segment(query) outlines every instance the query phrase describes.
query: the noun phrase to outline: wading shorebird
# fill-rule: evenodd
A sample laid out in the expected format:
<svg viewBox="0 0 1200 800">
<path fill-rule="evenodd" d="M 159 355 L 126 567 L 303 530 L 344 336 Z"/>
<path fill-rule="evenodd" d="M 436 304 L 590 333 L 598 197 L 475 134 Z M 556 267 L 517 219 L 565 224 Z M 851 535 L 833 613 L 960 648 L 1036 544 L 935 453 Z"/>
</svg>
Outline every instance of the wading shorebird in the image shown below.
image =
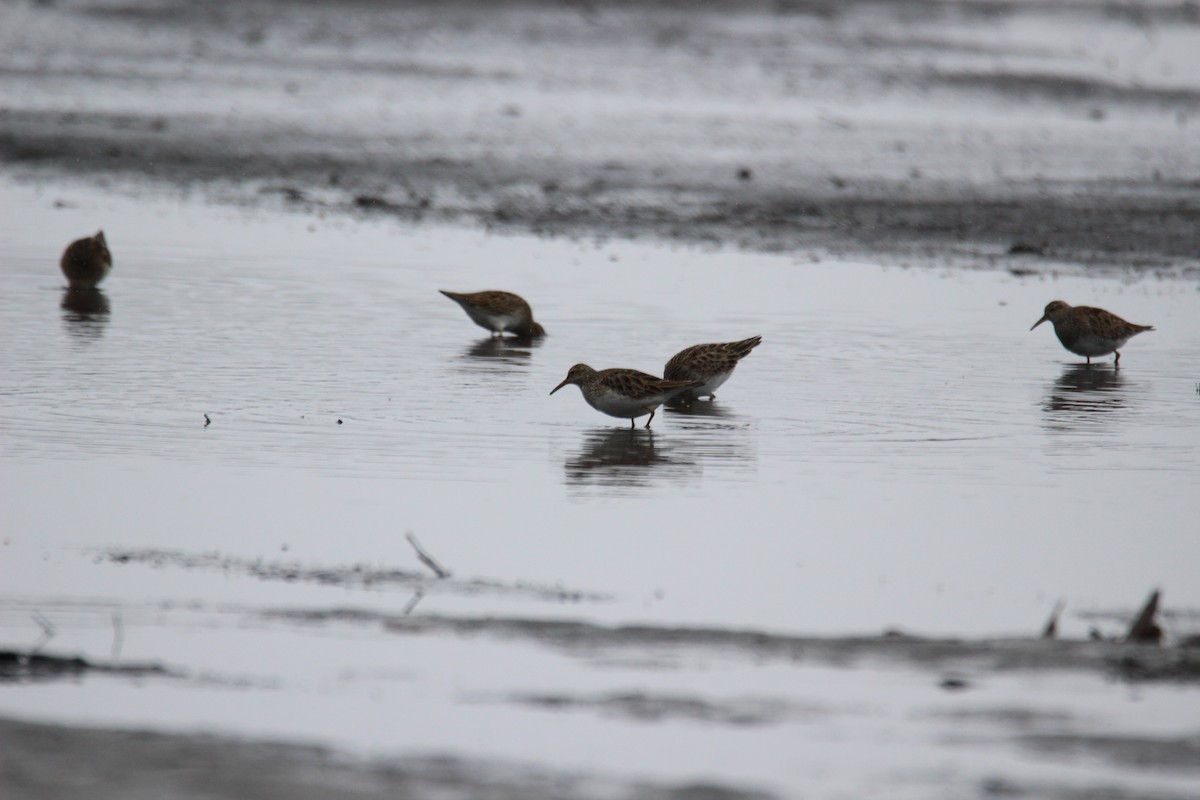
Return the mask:
<svg viewBox="0 0 1200 800">
<path fill-rule="evenodd" d="M 1091 358 L 1116 353 L 1114 364 L 1118 364 L 1120 357 L 1119 349 L 1132 337 L 1142 332 L 1154 330 L 1153 326 L 1133 324 L 1103 309 L 1085 306 L 1074 307 L 1063 301 L 1055 300 L 1046 306 L 1042 317 L 1031 327 L 1031 331 L 1039 325 L 1048 320 L 1052 323 L 1057 336 L 1064 348 L 1077 355 L 1085 356 L 1089 365 Z"/>
<path fill-rule="evenodd" d="M 668 361 L 664 370 L 664 379 L 682 381 L 698 381 L 702 384 L 694 389 L 685 390 L 673 399 L 688 401 L 704 396 L 715 399 L 715 390 L 729 379 L 740 360 L 748 355 L 750 351 L 761 343 L 761 336 L 754 336 L 747 339 L 735 342 L 702 344 L 689 347 L 679 352 Z"/>
<path fill-rule="evenodd" d="M 79 239 L 71 243 L 65 250 L 60 260 L 60 266 L 69 283 L 70 289 L 93 289 L 105 278 L 112 268 L 112 258 L 107 246 L 104 234 L 102 230 L 93 236 Z"/>
<path fill-rule="evenodd" d="M 442 294 L 458 303 L 476 324 L 502 337 L 506 331 L 523 338 L 541 337 L 545 335 L 545 330 L 540 324 L 534 321 L 530 305 L 523 298 L 510 292 L 493 290 L 470 293 L 457 293 L 439 289 Z"/>
<path fill-rule="evenodd" d="M 649 428 L 655 413 L 655 409 L 681 392 L 702 385 L 697 381 L 670 381 L 632 369 L 615 368 L 598 371 L 585 364 L 580 363 L 571 367 L 565 379 L 551 391 L 551 395 L 568 384 L 575 384 L 579 387 L 586 402 L 598 411 L 614 417 L 631 419 L 631 430 L 636 418 L 650 414 L 645 427 Z"/>
</svg>

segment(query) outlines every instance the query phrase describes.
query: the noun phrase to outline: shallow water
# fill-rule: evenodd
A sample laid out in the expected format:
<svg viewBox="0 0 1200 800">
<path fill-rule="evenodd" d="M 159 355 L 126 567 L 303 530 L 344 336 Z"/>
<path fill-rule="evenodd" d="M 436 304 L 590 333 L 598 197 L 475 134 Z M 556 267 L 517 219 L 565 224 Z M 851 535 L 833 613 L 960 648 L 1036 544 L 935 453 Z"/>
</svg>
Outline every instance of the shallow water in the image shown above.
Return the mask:
<svg viewBox="0 0 1200 800">
<path fill-rule="evenodd" d="M 812 263 L 779 256 L 499 236 L 155 203 L 154 218 L 127 229 L 145 207 L 71 192 L 62 198 L 77 207 L 48 211 L 57 194 L 20 207 L 23 190 L 9 189 L 3 302 L 5 387 L 0 402 L 10 553 L 42 548 L 151 547 L 268 558 L 280 554 L 309 563 L 413 563 L 401 533 L 414 529 L 437 556 L 460 572 L 594 588 L 622 599 L 602 612 L 612 618 L 715 623 L 810 631 L 877 631 L 889 624 L 924 632 L 976 635 L 1033 630 L 1059 596 L 1074 610 L 1134 606 L 1153 585 L 1165 588 L 1168 607 L 1200 606 L 1188 566 L 1200 556 L 1193 525 L 1200 502 L 1192 488 L 1200 469 L 1200 294 L 1187 282 L 1097 280 Z M 659 371 L 669 356 L 689 343 L 764 336 L 717 398 L 693 412 L 660 411 L 650 432 L 595 413 L 572 387 L 547 395 L 576 361 Z M 1047 300 L 1101 305 L 1158 329 L 1128 343 L 1120 371 L 1109 363 L 1081 366 L 1044 327 L 1028 332 Z M 63 308 L 56 244 L 104 224 L 118 263 L 104 290 L 109 311 L 90 315 Z M 525 293 L 551 334 L 535 346 L 492 341 L 435 289 L 475 290 L 493 285 Z"/>
<path fill-rule="evenodd" d="M 515 726 L 545 744 L 549 762 L 688 774 L 697 752 L 727 755 L 737 732 L 678 722 L 667 754 L 656 730 L 621 720 L 622 689 L 658 683 L 690 691 L 776 697 L 793 674 L 783 665 L 774 690 L 754 666 L 691 655 L 703 668 L 574 661 L 524 641 L 394 637 L 356 626 L 262 622 L 262 610 L 352 607 L 435 616 L 556 618 L 838 635 L 897 628 L 926 635 L 1035 635 L 1057 599 L 1066 601 L 1063 634 L 1081 637 L 1093 623 L 1112 634 L 1152 587 L 1162 587 L 1172 636 L 1197 628 L 1200 495 L 1200 294 L 1192 283 L 893 267 L 621 242 L 576 242 L 206 206 L 201 203 L 5 185 L 0 223 L 0 481 L 3 485 L 0 632 L 15 647 L 38 639 L 35 610 L 56 626 L 51 648 L 105 659 L 114 647 L 113 615 L 125 620 L 120 655 L 162 660 L 216 680 L 202 696 L 167 685 L 135 690 L 100 678 L 76 686 L 0 687 L 0 711 L 45 718 L 217 729 L 325 740 L 371 752 L 419 746 L 520 757 L 520 746 L 487 736 Z M 659 412 L 650 431 L 595 413 L 571 386 L 547 396 L 574 362 L 656 371 L 684 345 L 764 336 L 711 405 Z M 1128 343 L 1119 372 L 1109 363 L 1080 366 L 1045 326 L 1029 331 L 1047 301 L 1098 305 L 1158 329 Z M 491 340 L 438 290 L 513 289 L 529 299 L 550 336 L 533 346 Z M 116 264 L 95 307 L 67 308 L 56 259 L 66 242 L 104 227 Z M 732 757 L 716 774 L 786 786 L 792 743 L 781 735 L 769 752 Z M 1161 726 L 1194 730 L 1196 691 L 1147 689 Z M 658 760 L 578 751 L 574 736 L 642 740 Z M 1103 718 L 1137 728 L 1146 712 L 1099 678 L 1088 679 L 1115 704 Z M 431 581 L 403 536 L 410 529 L 455 578 Z M 569 714 L 550 715 L 535 697 L 561 683 L 573 686 Z M 396 730 L 387 715 L 416 704 L 436 730 Z M 840 682 L 839 671 L 809 666 L 806 693 Z M 926 714 L 925 701 L 903 692 L 902 715 Z M 872 780 L 903 768 L 880 752 Z M 334 569 L 332 580 L 270 571 Z M 906 673 L 878 679 L 881 693 L 891 682 L 928 684 Z M 356 578 L 353 566 L 408 575 Z M 873 676 L 859 673 L 841 711 Z M 230 691 L 243 680 L 271 691 Z M 993 681 L 1017 692 L 1022 677 Z"/>
</svg>

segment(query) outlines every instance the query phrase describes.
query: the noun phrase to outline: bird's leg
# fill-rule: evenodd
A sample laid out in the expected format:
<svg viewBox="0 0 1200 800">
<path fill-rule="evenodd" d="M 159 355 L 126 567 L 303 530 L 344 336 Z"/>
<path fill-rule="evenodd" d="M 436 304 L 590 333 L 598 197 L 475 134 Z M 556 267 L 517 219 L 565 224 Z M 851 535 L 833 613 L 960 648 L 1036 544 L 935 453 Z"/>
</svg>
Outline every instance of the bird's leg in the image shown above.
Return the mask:
<svg viewBox="0 0 1200 800">
<path fill-rule="evenodd" d="M 631 429 L 632 431 L 635 427 L 635 418 L 632 418 L 631 416 Z"/>
<path fill-rule="evenodd" d="M 1087 360 L 1087 364 L 1090 365 L 1090 356 L 1086 356 Z"/>
<path fill-rule="evenodd" d="M 650 411 L 650 415 L 648 420 L 644 428 L 649 429 L 655 414 L 655 410 L 652 408 Z"/>
<path fill-rule="evenodd" d="M 1120 357 L 1120 353 L 1118 351 L 1114 351 L 1116 355 L 1114 362 L 1114 366 L 1118 364 L 1119 364 Z"/>
</svg>

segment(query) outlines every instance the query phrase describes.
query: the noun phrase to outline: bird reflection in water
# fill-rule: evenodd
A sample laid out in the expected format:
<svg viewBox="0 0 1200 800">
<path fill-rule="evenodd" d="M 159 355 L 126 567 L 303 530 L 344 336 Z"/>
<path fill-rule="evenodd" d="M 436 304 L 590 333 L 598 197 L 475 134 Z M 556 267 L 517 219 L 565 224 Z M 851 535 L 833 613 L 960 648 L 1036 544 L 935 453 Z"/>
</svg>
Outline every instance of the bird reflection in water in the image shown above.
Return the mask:
<svg viewBox="0 0 1200 800">
<path fill-rule="evenodd" d="M 526 365 L 532 353 L 533 348 L 540 346 L 543 340 L 538 338 L 500 337 L 489 337 L 476 342 L 466 349 L 463 354 L 463 358 L 477 360 L 491 360 L 503 364 Z"/>
<path fill-rule="evenodd" d="M 687 474 L 699 470 L 694 462 L 683 461 L 668 454 L 668 448 L 656 445 L 653 429 L 637 429 L 604 427 L 591 430 L 585 434 L 581 449 L 567 458 L 564 467 L 568 484 L 624 487 L 645 486 L 651 474 L 660 475 L 665 470 L 673 474 Z"/>
<path fill-rule="evenodd" d="M 60 307 L 69 333 L 82 339 L 93 339 L 102 335 L 107 324 L 111 308 L 109 300 L 103 291 L 97 288 L 69 288 L 64 291 Z"/>
<path fill-rule="evenodd" d="M 1124 409 L 1127 393 L 1122 390 L 1124 382 L 1120 369 L 1106 364 L 1071 364 L 1065 366 L 1062 372 L 1052 385 L 1044 405 L 1044 411 L 1065 423 L 1072 419 L 1078 422 L 1096 421 L 1091 415 L 1115 412 Z"/>
<path fill-rule="evenodd" d="M 664 407 L 666 412 L 683 416 L 717 418 L 730 418 L 737 416 L 726 406 L 711 400 L 695 400 L 690 402 L 673 400 Z"/>
</svg>

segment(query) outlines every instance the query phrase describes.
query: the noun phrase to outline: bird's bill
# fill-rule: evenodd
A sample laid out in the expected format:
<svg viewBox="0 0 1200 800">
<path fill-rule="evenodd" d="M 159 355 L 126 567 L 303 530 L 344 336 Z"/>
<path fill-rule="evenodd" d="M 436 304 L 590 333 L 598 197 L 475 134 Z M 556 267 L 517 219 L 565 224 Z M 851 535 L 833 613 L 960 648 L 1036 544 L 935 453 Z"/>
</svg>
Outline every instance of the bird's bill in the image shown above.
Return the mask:
<svg viewBox="0 0 1200 800">
<path fill-rule="evenodd" d="M 1047 321 L 1048 317 L 1047 315 L 1043 315 L 1030 329 L 1031 331 L 1044 322 Z"/>
<path fill-rule="evenodd" d="M 560 389 L 567 385 L 569 382 L 569 378 L 565 378 L 562 382 L 555 387 L 549 394 L 552 395 Z"/>
</svg>

